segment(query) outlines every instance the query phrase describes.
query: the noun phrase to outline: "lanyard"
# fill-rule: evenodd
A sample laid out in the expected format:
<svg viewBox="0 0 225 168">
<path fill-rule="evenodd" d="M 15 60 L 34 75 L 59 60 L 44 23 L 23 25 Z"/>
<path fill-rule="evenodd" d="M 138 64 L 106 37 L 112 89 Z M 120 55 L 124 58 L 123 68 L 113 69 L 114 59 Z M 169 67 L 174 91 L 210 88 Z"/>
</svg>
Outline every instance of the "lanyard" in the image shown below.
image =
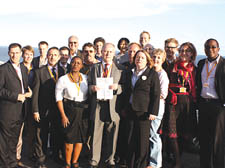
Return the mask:
<svg viewBox="0 0 225 168">
<path fill-rule="evenodd" d="M 187 71 L 185 75 L 183 70 L 182 72 L 181 70 L 181 75 L 183 79 L 182 82 L 183 87 L 184 85 L 185 80 L 187 80 L 189 72 Z"/>
<path fill-rule="evenodd" d="M 208 65 L 208 60 L 206 60 L 206 68 L 207 76 L 206 80 L 208 80 L 209 77 L 212 72 L 215 68 L 217 64 L 217 62 L 215 62 L 213 66 L 209 72 Z"/>
<path fill-rule="evenodd" d="M 31 65 L 28 70 L 28 75 L 32 69 L 32 65 Z"/>
<path fill-rule="evenodd" d="M 106 78 L 109 77 L 110 72 L 112 67 L 112 65 L 108 68 L 107 68 L 105 63 L 105 70 L 102 63 L 103 76 L 102 74 L 102 76 Z"/>
<path fill-rule="evenodd" d="M 79 87 L 75 81 L 75 79 L 73 77 L 71 71 L 69 74 L 72 80 L 75 84 L 78 91 L 78 95 L 79 97 L 80 87 L 82 79 L 82 77 L 79 72 L 79 82 L 78 80 L 79 84 Z"/>
<path fill-rule="evenodd" d="M 58 81 L 58 73 L 56 73 L 56 79 L 54 76 L 52 73 L 52 72 L 48 66 L 48 70 L 50 74 L 50 75 L 56 83 L 57 79 Z"/>
</svg>

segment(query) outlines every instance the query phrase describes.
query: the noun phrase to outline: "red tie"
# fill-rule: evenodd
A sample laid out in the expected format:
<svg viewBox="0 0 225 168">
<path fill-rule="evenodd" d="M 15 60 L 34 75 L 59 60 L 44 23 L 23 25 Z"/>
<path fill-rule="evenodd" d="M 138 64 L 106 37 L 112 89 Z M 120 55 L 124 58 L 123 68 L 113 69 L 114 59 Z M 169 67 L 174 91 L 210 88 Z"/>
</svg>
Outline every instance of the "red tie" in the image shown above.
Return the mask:
<svg viewBox="0 0 225 168">
<path fill-rule="evenodd" d="M 105 66 L 103 76 L 105 78 L 107 78 L 108 72 L 108 68 L 109 64 L 105 64 Z"/>
</svg>

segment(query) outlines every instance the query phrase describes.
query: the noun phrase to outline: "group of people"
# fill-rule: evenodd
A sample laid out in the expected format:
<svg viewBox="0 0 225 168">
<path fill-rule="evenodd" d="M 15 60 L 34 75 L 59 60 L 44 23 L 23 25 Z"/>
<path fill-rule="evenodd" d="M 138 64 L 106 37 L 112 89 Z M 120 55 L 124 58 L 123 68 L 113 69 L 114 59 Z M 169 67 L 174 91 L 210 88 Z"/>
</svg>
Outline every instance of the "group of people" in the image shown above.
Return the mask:
<svg viewBox="0 0 225 168">
<path fill-rule="evenodd" d="M 96 38 L 93 43 L 88 42 L 82 46 L 82 50 L 78 50 L 79 38 L 71 35 L 68 39 L 68 47 L 48 47 L 47 41 L 41 41 L 38 45 L 40 56 L 34 58 L 34 50 L 30 45 L 22 47 L 19 43 L 11 43 L 8 48 L 9 61 L 0 66 L 0 167 L 7 168 L 30 167 L 21 162 L 22 145 L 25 140 L 28 149 L 27 154 L 37 168 L 46 168 L 45 161 L 48 155 L 65 168 L 80 168 L 79 161 L 81 153 L 88 156 L 88 168 L 97 168 L 102 160 L 108 168 L 115 168 L 116 166 L 132 168 L 159 168 L 163 166 L 164 153 L 168 159 L 173 159 L 167 167 L 180 168 L 186 166 L 181 164 L 181 156 L 183 151 L 195 136 L 199 139 L 200 147 L 200 168 L 224 168 L 224 152 L 225 96 L 225 60 L 219 53 L 219 44 L 217 40 L 210 38 L 204 44 L 206 58 L 200 60 L 197 67 L 194 63 L 197 56 L 196 47 L 190 42 L 179 44 L 175 38 L 170 38 L 165 41 L 164 49 L 155 48 L 150 43 L 150 34 L 144 30 L 140 35 L 140 42 L 130 42 L 128 38 L 121 38 L 118 42 L 119 53 L 117 55 L 115 44 L 105 42 L 104 38 L 100 37 Z M 22 55 L 23 61 L 19 63 Z"/>
</svg>

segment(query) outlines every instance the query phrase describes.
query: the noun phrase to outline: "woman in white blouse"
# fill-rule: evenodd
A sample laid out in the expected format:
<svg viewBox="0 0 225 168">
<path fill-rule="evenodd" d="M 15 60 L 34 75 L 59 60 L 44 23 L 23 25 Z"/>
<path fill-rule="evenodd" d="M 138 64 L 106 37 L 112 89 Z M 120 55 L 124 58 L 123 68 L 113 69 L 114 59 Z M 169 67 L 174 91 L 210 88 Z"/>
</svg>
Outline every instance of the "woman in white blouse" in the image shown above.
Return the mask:
<svg viewBox="0 0 225 168">
<path fill-rule="evenodd" d="M 63 168 L 70 168 L 71 163 L 73 168 L 79 167 L 78 161 L 80 153 L 82 149 L 83 142 L 85 141 L 85 132 L 83 119 L 84 117 L 84 111 L 87 107 L 86 103 L 87 99 L 88 89 L 87 76 L 81 73 L 80 74 L 80 70 L 83 66 L 83 62 L 81 57 L 75 56 L 71 61 L 71 72 L 59 78 L 59 79 L 56 85 L 56 97 L 57 105 L 61 115 L 63 129 L 64 135 L 65 148 L 66 160 L 66 164 Z"/>
</svg>

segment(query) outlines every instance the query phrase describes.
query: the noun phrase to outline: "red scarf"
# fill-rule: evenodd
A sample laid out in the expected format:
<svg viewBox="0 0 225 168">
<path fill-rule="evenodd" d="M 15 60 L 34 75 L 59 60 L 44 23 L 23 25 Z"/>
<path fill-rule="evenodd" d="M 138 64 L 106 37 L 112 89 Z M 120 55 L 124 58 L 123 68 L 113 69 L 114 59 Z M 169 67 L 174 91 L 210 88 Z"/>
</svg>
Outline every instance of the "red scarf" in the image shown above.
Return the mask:
<svg viewBox="0 0 225 168">
<path fill-rule="evenodd" d="M 192 96 L 194 101 L 196 102 L 196 96 L 195 81 L 195 67 L 193 63 L 191 62 L 189 62 L 186 66 L 183 64 L 187 63 L 183 61 L 177 61 L 179 62 L 175 63 L 174 67 L 175 71 L 177 71 L 178 74 L 183 76 L 184 78 L 184 73 L 185 75 L 188 71 L 188 75 L 186 79 L 188 83 L 190 88 L 190 92 Z"/>
</svg>

